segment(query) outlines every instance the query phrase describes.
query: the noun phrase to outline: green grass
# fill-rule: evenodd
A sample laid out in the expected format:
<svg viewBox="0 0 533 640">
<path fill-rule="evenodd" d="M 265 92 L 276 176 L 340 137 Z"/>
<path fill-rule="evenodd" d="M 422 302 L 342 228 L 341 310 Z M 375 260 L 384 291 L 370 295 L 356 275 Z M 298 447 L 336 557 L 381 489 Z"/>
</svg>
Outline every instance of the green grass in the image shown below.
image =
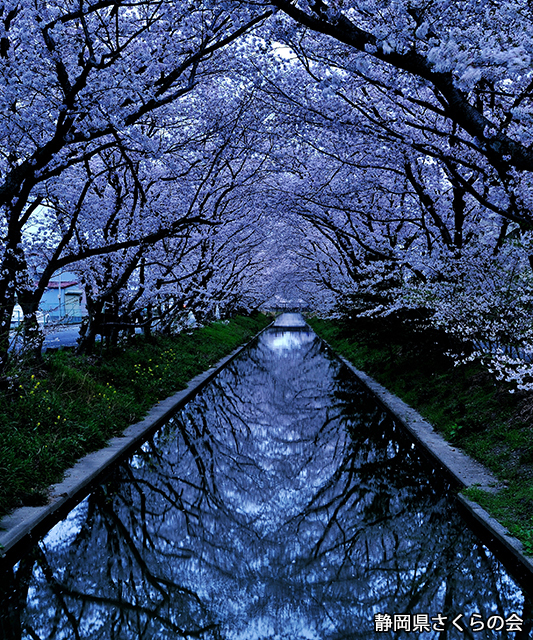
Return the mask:
<svg viewBox="0 0 533 640">
<path fill-rule="evenodd" d="M 468 496 L 478 502 L 522 542 L 527 553 L 533 554 L 533 408 L 533 392 L 512 393 L 511 385 L 496 381 L 478 362 L 455 366 L 446 353 L 451 346 L 445 336 L 433 331 L 418 331 L 405 322 L 375 319 L 371 321 L 328 321 L 315 318 L 308 321 L 318 334 L 339 353 L 419 411 L 447 440 L 490 468 L 497 476 L 505 488 L 497 494 L 490 494 L 477 489 L 468 491 Z"/>
<path fill-rule="evenodd" d="M 508 529 L 510 533 L 522 542 L 526 554 L 533 555 L 533 517 L 532 513 L 533 499 L 533 487 L 518 483 L 511 483 L 511 485 L 495 494 L 491 494 L 474 487 L 467 489 L 463 492 L 470 499 L 478 503 Z M 516 507 L 517 501 L 523 506 L 517 512 Z"/>
<path fill-rule="evenodd" d="M 227 323 L 219 322 L 173 337 L 145 340 L 139 336 L 127 346 L 104 352 L 98 356 L 81 357 L 65 351 L 45 355 L 43 366 L 38 370 L 13 371 L 4 381 L 4 388 L 0 392 L 0 517 L 17 506 L 45 504 L 48 498 L 48 486 L 61 479 L 63 472 L 82 456 L 105 445 L 110 438 L 121 433 L 127 426 L 141 419 L 156 402 L 185 387 L 190 379 L 248 340 L 271 321 L 264 316 L 259 315 L 252 317 L 238 317 Z"/>
</svg>

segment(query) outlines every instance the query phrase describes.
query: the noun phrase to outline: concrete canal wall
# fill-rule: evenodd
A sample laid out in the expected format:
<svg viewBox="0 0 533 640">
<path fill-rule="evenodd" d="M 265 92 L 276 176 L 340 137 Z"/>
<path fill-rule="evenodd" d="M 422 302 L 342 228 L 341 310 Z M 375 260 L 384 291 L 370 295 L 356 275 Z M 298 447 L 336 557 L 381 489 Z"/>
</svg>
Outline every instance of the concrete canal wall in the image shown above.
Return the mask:
<svg viewBox="0 0 533 640">
<path fill-rule="evenodd" d="M 65 475 L 64 480 L 50 488 L 50 499 L 48 505 L 36 507 L 21 507 L 0 520 L 0 558 L 9 561 L 18 557 L 24 550 L 32 545 L 57 521 L 63 517 L 98 484 L 104 480 L 109 467 L 126 456 L 132 454 L 137 448 L 191 399 L 231 361 L 247 348 L 250 341 L 236 349 L 212 367 L 191 380 L 186 388 L 160 402 L 152 408 L 143 420 L 128 427 L 122 435 L 111 439 L 106 448 L 90 453 L 79 460 Z M 269 327 L 265 327 L 258 335 Z"/>
<path fill-rule="evenodd" d="M 496 477 L 480 463 L 474 460 L 459 449 L 449 444 L 420 414 L 365 373 L 359 370 L 343 357 L 335 354 L 400 422 L 424 451 L 446 471 L 460 489 L 476 487 L 482 490 L 496 492 L 501 488 Z M 533 559 L 525 555 L 522 543 L 512 535 L 483 508 L 460 493 L 457 498 L 469 518 L 485 531 L 484 537 L 490 540 L 492 538 L 503 553 L 518 565 L 518 572 L 529 580 L 533 579 Z"/>
<path fill-rule="evenodd" d="M 14 559 L 43 535 L 56 521 L 62 517 L 96 485 L 103 481 L 111 465 L 130 454 L 144 441 L 167 421 L 226 366 L 232 360 L 247 347 L 249 343 L 238 348 L 221 360 L 213 367 L 191 380 L 187 388 L 160 402 L 149 412 L 144 420 L 129 427 L 121 436 L 113 438 L 105 449 L 87 455 L 67 472 L 63 481 L 51 487 L 50 503 L 41 507 L 21 507 L 0 521 L 0 556 L 7 561 Z M 355 368 L 348 360 L 336 355 L 353 373 L 404 426 L 418 444 L 435 462 L 443 468 L 459 488 L 476 487 L 490 491 L 498 491 L 498 481 L 490 471 L 447 442 L 416 411 L 363 372 Z M 533 560 L 525 556 L 520 542 L 508 533 L 506 529 L 477 504 L 459 494 L 458 499 L 467 516 L 480 527 L 486 538 L 496 542 L 497 546 L 519 567 L 520 578 L 533 579 Z M 276 322 L 274 326 L 283 329 L 301 329 L 302 325 L 288 327 L 283 323 Z"/>
</svg>

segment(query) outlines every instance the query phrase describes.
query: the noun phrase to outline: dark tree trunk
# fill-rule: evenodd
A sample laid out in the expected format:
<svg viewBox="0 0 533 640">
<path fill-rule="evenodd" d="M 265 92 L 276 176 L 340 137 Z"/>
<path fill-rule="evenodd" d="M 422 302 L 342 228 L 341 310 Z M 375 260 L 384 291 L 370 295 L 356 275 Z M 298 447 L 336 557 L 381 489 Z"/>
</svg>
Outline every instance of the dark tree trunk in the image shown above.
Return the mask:
<svg viewBox="0 0 533 640">
<path fill-rule="evenodd" d="M 23 355 L 26 359 L 35 363 L 42 363 L 42 349 L 44 341 L 44 335 L 38 323 L 37 316 L 38 308 L 40 300 L 40 295 L 36 296 L 33 292 L 19 292 L 18 298 L 23 314 L 23 325 L 24 329 L 23 338 Z"/>
<path fill-rule="evenodd" d="M 102 319 L 102 313 L 104 302 L 100 300 L 97 301 L 91 300 L 88 295 L 87 300 L 87 307 L 88 315 L 80 331 L 80 336 L 78 340 L 78 345 L 76 350 L 78 354 L 89 354 L 94 351 L 96 335 L 101 331 Z"/>
<path fill-rule="evenodd" d="M 8 362 L 9 352 L 10 332 L 11 320 L 16 302 L 16 298 L 17 280 L 19 280 L 22 269 L 26 267 L 24 257 L 18 245 L 20 240 L 20 235 L 15 234 L 8 241 L 5 248 L 4 257 L 0 269 L 0 375 L 4 372 Z"/>
</svg>

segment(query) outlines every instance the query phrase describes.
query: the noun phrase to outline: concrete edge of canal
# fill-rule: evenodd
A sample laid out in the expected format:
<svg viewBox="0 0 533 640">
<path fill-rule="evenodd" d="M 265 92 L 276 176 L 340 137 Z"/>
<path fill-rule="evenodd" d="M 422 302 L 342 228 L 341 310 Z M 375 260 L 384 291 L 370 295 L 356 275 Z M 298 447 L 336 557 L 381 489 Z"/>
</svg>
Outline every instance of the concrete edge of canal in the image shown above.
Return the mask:
<svg viewBox="0 0 533 640">
<path fill-rule="evenodd" d="M 451 445 L 416 411 L 365 373 L 359 370 L 346 359 L 338 354 L 330 347 L 332 351 L 405 427 L 417 443 L 450 474 L 460 488 L 477 487 L 486 491 L 497 491 L 499 487 L 497 478 L 480 463 L 474 460 L 459 449 Z M 482 528 L 489 537 L 494 539 L 504 554 L 512 559 L 520 566 L 522 574 L 533 578 L 533 559 L 524 555 L 522 543 L 508 532 L 503 526 L 478 504 L 460 494 L 456 497 L 469 519 Z"/>
<path fill-rule="evenodd" d="M 246 343 L 237 348 L 209 369 L 192 379 L 186 388 L 160 402 L 151 409 L 143 420 L 128 427 L 122 435 L 111 439 L 107 447 L 89 454 L 82 458 L 66 472 L 63 480 L 50 488 L 50 500 L 47 505 L 38 507 L 22 507 L 0 520 L 0 560 L 9 560 L 30 546 L 58 520 L 66 515 L 94 486 L 103 481 L 111 465 L 130 454 L 145 440 L 166 422 L 178 410 L 191 399 L 231 361 L 272 324 Z M 369 376 L 355 367 L 329 347 L 332 351 L 377 398 L 405 427 L 419 445 L 449 473 L 459 486 L 465 488 L 475 486 L 488 491 L 498 490 L 498 482 L 491 472 L 460 450 L 452 446 L 416 411 Z M 507 531 L 504 527 L 479 505 L 460 494 L 458 500 L 468 516 L 499 544 L 500 548 L 519 564 L 527 576 L 533 577 L 533 559 L 524 556 L 522 544 Z"/>
<path fill-rule="evenodd" d="M 36 542 L 55 522 L 63 517 L 96 485 L 103 481 L 111 465 L 130 454 L 184 405 L 190 400 L 228 364 L 234 359 L 272 324 L 259 331 L 251 340 L 238 347 L 207 370 L 190 380 L 186 388 L 159 402 L 151 408 L 143 420 L 126 428 L 121 436 L 113 437 L 104 448 L 86 455 L 66 472 L 62 481 L 50 487 L 50 499 L 47 505 L 35 507 L 20 507 L 0 520 L 0 560 L 9 560 Z"/>
</svg>

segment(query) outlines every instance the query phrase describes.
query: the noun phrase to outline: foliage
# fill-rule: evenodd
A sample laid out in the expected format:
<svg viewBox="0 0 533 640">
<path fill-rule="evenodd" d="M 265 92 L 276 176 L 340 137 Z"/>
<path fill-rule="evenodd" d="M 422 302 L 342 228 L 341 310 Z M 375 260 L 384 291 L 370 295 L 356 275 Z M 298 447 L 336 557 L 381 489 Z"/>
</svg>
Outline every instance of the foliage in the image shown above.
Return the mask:
<svg viewBox="0 0 533 640">
<path fill-rule="evenodd" d="M 471 362 L 457 366 L 446 353 L 449 348 L 449 337 L 446 333 L 422 329 L 399 319 L 395 323 L 390 319 L 330 321 L 313 318 L 309 323 L 333 348 L 419 411 L 449 441 L 493 470 L 506 488 L 494 496 L 485 495 L 479 502 L 508 527 L 526 546 L 531 544 L 532 529 L 531 512 L 533 493 L 533 432 L 531 428 L 533 413 L 533 397 L 531 392 L 508 393 L 508 383 L 499 382 L 478 363 Z"/>
<path fill-rule="evenodd" d="M 125 427 L 139 420 L 153 404 L 185 386 L 190 379 L 210 366 L 266 325 L 268 320 L 264 315 L 237 317 L 228 322 L 218 322 L 177 336 L 147 340 L 138 336 L 131 345 L 89 357 L 62 351 L 45 355 L 42 369 L 13 372 L 7 389 L 0 394 L 0 465 L 2 480 L 0 487 L 0 515 L 19 504 L 32 505 L 46 503 L 48 485 L 59 480 L 64 470 L 86 453 L 103 447 L 109 438 L 122 432 Z"/>
</svg>

